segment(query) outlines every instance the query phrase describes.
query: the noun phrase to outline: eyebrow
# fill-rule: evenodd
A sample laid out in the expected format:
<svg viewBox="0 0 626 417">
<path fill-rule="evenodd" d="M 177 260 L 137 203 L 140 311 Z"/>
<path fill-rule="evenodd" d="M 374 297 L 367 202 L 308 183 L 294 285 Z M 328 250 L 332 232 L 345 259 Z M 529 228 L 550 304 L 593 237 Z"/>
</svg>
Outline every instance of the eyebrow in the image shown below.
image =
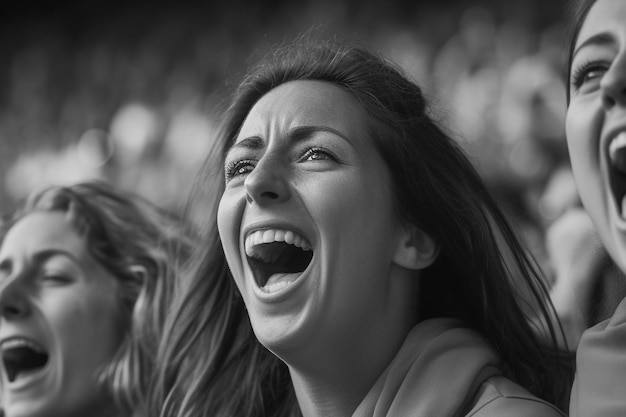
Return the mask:
<svg viewBox="0 0 626 417">
<path fill-rule="evenodd" d="M 340 137 L 350 144 L 352 145 L 352 142 L 342 133 L 330 127 L 324 126 L 299 126 L 292 129 L 287 133 L 291 143 L 296 143 L 305 141 L 318 132 L 326 132 L 334 134 Z M 257 150 L 262 148 L 265 146 L 265 142 L 260 136 L 251 136 L 235 143 L 227 150 L 227 154 L 236 149 L 240 149 Z"/>
<path fill-rule="evenodd" d="M 585 47 L 591 45 L 605 45 L 614 43 L 614 37 L 610 33 L 606 32 L 602 32 L 592 36 L 588 38 L 581 44 L 577 47 L 572 55 L 572 58 L 576 56 L 579 51 Z"/>
</svg>

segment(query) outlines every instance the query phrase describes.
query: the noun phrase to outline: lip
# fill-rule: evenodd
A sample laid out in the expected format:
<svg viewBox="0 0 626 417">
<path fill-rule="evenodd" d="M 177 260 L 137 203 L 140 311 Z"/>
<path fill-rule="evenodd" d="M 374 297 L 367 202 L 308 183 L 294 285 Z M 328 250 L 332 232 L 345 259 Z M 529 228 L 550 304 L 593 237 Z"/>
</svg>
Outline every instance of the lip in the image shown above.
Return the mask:
<svg viewBox="0 0 626 417">
<path fill-rule="evenodd" d="M 2 375 L 3 384 L 8 391 L 17 392 L 25 390 L 31 386 L 46 378 L 51 369 L 52 355 L 50 351 L 47 351 L 48 355 L 48 361 L 45 366 L 34 372 L 27 372 L 23 375 L 14 381 L 10 382 L 7 378 L 3 360 L 1 365 L 3 377 Z M 0 338 L 0 347 L 3 347 L 7 343 L 15 341 L 23 340 L 30 344 L 45 348 L 42 343 L 31 337 L 22 335 L 13 335 Z"/>
<path fill-rule="evenodd" d="M 244 227 L 240 239 L 240 251 L 247 280 L 252 282 L 253 292 L 258 299 L 266 303 L 277 303 L 289 298 L 291 294 L 304 284 L 316 259 L 316 239 L 310 238 L 316 234 L 305 232 L 300 228 L 288 222 L 282 221 L 264 221 L 252 223 Z M 245 240 L 251 234 L 258 231 L 269 230 L 272 229 L 279 229 L 293 232 L 305 238 L 313 249 L 313 256 L 309 264 L 305 270 L 301 272 L 295 280 L 284 288 L 274 293 L 269 293 L 262 290 L 257 283 L 252 270 L 247 260 L 247 256 L 245 250 Z"/>
</svg>

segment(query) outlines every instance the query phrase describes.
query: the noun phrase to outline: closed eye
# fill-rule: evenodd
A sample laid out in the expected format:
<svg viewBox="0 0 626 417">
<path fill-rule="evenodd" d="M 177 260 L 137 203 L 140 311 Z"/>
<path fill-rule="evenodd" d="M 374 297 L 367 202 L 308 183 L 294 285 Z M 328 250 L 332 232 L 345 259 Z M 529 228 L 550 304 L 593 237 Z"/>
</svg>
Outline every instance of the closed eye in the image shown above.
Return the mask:
<svg viewBox="0 0 626 417">
<path fill-rule="evenodd" d="M 41 280 L 45 283 L 51 285 L 60 285 L 67 284 L 73 282 L 73 280 L 68 274 L 62 273 L 55 271 L 47 271 L 42 273 Z"/>
</svg>

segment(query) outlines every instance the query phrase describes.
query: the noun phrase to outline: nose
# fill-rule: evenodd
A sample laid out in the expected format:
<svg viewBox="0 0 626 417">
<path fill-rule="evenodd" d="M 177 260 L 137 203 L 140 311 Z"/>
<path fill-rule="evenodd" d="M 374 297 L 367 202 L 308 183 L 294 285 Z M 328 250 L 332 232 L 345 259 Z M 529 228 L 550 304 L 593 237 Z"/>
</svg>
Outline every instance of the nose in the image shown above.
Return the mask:
<svg viewBox="0 0 626 417">
<path fill-rule="evenodd" d="M 252 171 L 247 176 L 244 183 L 246 192 L 246 197 L 249 204 L 255 203 L 259 205 L 264 206 L 282 202 L 288 200 L 291 192 L 287 177 L 286 167 L 285 169 L 279 160 L 269 158 L 260 160 Z"/>
<path fill-rule="evenodd" d="M 28 315 L 30 309 L 27 298 L 19 278 L 11 278 L 9 277 L 6 284 L 0 286 L 0 314 L 2 318 L 9 320 Z"/>
<path fill-rule="evenodd" d="M 622 56 L 616 58 L 602 78 L 600 85 L 602 93 L 602 104 L 607 111 L 616 106 L 626 106 L 626 57 Z"/>
</svg>

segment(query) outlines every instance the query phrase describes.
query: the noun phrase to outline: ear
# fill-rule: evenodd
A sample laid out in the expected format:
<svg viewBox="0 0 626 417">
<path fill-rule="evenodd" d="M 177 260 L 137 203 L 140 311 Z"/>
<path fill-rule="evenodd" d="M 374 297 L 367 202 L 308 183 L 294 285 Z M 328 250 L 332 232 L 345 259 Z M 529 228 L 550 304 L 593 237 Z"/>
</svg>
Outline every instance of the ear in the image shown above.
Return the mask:
<svg viewBox="0 0 626 417">
<path fill-rule="evenodd" d="M 439 252 L 439 245 L 425 232 L 416 226 L 410 225 L 402 228 L 395 250 L 392 261 L 396 264 L 405 268 L 413 270 L 421 270 L 431 265 L 437 257 Z"/>
<path fill-rule="evenodd" d="M 147 278 L 148 272 L 146 268 L 142 265 L 133 265 L 129 267 L 130 272 L 134 275 L 140 285 L 143 285 L 145 281 Z"/>
</svg>

